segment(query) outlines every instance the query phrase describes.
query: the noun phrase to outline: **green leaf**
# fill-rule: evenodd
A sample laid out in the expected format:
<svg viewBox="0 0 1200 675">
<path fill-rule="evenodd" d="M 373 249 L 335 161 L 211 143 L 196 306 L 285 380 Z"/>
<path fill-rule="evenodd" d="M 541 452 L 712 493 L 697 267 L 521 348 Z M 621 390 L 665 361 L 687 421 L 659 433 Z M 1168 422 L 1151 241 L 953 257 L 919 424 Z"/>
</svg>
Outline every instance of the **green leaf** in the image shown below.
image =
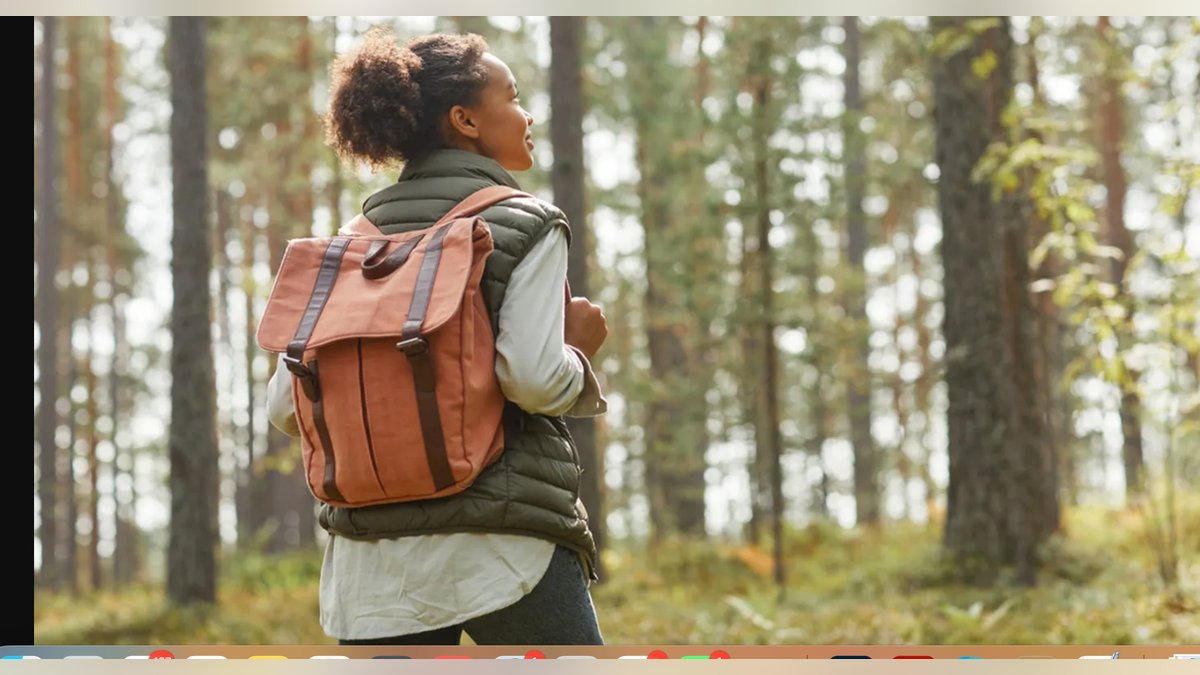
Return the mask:
<svg viewBox="0 0 1200 675">
<path fill-rule="evenodd" d="M 972 60 L 971 68 L 975 76 L 980 79 L 987 79 L 994 70 L 998 64 L 998 60 L 994 51 L 989 49 L 983 51 L 980 55 Z"/>
<path fill-rule="evenodd" d="M 953 27 L 942 30 L 935 36 L 930 51 L 936 56 L 943 59 L 948 59 L 971 46 L 974 42 L 974 36 L 958 27 Z"/>
<path fill-rule="evenodd" d="M 1071 202 L 1066 205 L 1065 210 L 1067 216 L 1072 222 L 1079 223 L 1086 223 L 1094 220 L 1094 213 L 1092 209 L 1083 203 L 1077 202 Z"/>
<path fill-rule="evenodd" d="M 1001 26 L 1001 20 L 997 17 L 990 17 L 986 18 L 968 20 L 965 25 L 968 31 L 976 35 L 981 35 L 987 31 Z"/>
</svg>

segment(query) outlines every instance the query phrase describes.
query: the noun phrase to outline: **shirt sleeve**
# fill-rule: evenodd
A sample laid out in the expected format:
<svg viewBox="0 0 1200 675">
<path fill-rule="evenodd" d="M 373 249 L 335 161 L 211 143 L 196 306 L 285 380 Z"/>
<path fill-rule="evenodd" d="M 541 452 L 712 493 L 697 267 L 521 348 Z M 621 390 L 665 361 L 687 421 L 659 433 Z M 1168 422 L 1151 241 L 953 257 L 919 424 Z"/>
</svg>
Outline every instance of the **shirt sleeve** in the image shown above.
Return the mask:
<svg viewBox="0 0 1200 675">
<path fill-rule="evenodd" d="M 268 418 L 271 424 L 282 432 L 294 438 L 300 437 L 300 430 L 294 412 L 294 405 L 292 387 L 292 378 L 283 361 L 282 353 L 277 359 L 277 366 L 267 385 L 267 398 Z"/>
<path fill-rule="evenodd" d="M 568 250 L 565 232 L 559 225 L 537 243 L 513 271 L 500 311 L 495 371 L 505 396 L 527 412 L 552 416 L 592 417 L 607 413 L 607 403 L 590 363 L 580 350 L 564 343 L 565 310 L 562 290 L 566 279 Z M 292 379 L 280 355 L 275 372 L 268 382 L 267 395 L 268 418 L 273 426 L 291 437 L 299 438 L 300 431 L 294 410 Z"/>
<path fill-rule="evenodd" d="M 499 328 L 496 344 L 497 356 L 495 370 L 505 396 L 527 412 L 552 416 L 592 417 L 607 412 L 607 404 L 590 364 L 579 350 L 565 344 L 564 337 L 565 310 L 563 290 L 567 271 L 568 249 L 565 226 L 557 226 L 536 243 L 513 271 L 499 314 Z"/>
</svg>

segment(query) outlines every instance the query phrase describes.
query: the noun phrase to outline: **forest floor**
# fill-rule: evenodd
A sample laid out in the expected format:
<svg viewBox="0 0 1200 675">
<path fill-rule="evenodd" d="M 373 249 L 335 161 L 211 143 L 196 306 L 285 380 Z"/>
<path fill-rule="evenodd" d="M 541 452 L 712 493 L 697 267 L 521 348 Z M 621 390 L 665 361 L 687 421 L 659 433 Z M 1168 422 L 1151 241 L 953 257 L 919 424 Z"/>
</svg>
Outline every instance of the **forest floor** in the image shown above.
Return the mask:
<svg viewBox="0 0 1200 675">
<path fill-rule="evenodd" d="M 702 542 L 665 543 L 653 551 L 609 550 L 605 583 L 592 587 L 602 630 L 607 644 L 1200 644 L 1200 499 L 1188 500 L 1178 515 L 1180 578 L 1173 589 L 1165 588 L 1158 573 L 1158 559 L 1143 516 L 1131 511 L 1078 507 L 1065 513 L 1063 535 L 1046 549 L 1037 587 L 1023 590 L 1001 580 L 987 589 L 958 585 L 939 560 L 940 526 L 889 525 L 880 534 L 816 527 L 790 533 L 787 540 L 787 594 L 780 602 L 773 582 L 770 550 Z M 206 611 L 166 609 L 161 585 L 145 585 L 81 596 L 35 594 L 35 644 L 153 644 L 337 644 L 323 633 L 318 622 L 319 551 L 271 558 L 245 555 L 225 560 L 218 607 Z"/>
</svg>

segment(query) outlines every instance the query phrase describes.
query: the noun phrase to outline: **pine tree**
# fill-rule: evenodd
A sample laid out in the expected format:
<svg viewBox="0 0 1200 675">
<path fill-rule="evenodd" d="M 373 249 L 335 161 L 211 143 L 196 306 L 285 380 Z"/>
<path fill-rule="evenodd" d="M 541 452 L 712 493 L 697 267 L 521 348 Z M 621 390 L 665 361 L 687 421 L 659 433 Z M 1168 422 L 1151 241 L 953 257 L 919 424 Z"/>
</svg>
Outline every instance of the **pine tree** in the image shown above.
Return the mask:
<svg viewBox="0 0 1200 675">
<path fill-rule="evenodd" d="M 945 545 L 957 559 L 965 577 L 977 582 L 991 578 L 997 566 L 1013 565 L 1021 582 L 1030 586 L 1036 581 L 1037 547 L 1048 532 L 1044 519 L 1044 447 L 1034 392 L 1025 220 L 1020 192 L 1004 193 L 996 200 L 987 178 L 976 176 L 976 166 L 991 141 L 1007 138 L 1001 114 L 1013 94 L 1014 50 L 1007 17 L 990 17 L 980 20 L 938 17 L 933 23 L 936 54 L 934 63 L 936 150 L 940 173 L 938 188 L 943 225 L 942 256 L 945 269 L 945 321 L 950 470 Z"/>
<path fill-rule="evenodd" d="M 58 192 L 56 185 L 58 142 L 56 118 L 56 72 L 54 53 L 57 46 L 57 17 L 46 16 L 41 18 L 42 30 L 40 112 L 40 132 L 37 205 L 38 249 L 36 255 L 38 267 L 36 304 L 39 334 L 39 344 L 37 357 L 39 402 L 36 427 L 39 463 L 38 495 L 40 503 L 39 536 L 42 560 L 39 581 L 46 588 L 57 589 L 63 579 L 58 527 L 58 457 L 56 435 L 58 420 L 56 405 L 59 396 L 58 341 L 59 295 L 56 280 L 59 263 L 60 238 L 57 208 Z"/>
<path fill-rule="evenodd" d="M 168 556 L 167 596 L 175 604 L 214 603 L 216 599 L 216 552 L 218 537 L 214 503 L 218 495 L 217 445 L 215 436 L 214 385 L 212 381 L 209 278 L 210 268 L 208 161 L 205 19 L 201 17 L 170 17 L 167 62 L 171 80 L 172 111 L 170 129 L 174 219 L 171 262 L 174 296 L 172 316 L 170 457 L 171 517 Z"/>
</svg>

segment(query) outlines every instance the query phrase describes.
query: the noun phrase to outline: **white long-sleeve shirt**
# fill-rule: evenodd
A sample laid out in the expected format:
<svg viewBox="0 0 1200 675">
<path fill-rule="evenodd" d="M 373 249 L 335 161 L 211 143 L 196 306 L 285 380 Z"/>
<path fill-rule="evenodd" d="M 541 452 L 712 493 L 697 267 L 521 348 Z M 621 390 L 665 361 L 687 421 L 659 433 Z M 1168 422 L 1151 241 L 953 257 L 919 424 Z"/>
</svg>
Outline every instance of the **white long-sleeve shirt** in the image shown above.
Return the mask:
<svg viewBox="0 0 1200 675">
<path fill-rule="evenodd" d="M 320 583 L 320 620 L 324 631 L 333 638 L 348 640 L 374 639 L 423 632 L 461 623 L 511 605 L 532 590 L 546 572 L 555 544 L 536 538 L 510 534 L 453 533 L 411 536 L 363 542 L 330 536 L 325 552 Z M 567 268 L 568 249 L 564 228 L 552 228 L 513 270 L 499 314 L 495 371 L 505 396 L 527 412 L 556 416 L 589 417 L 606 413 L 607 405 L 588 360 L 578 350 L 564 343 L 564 284 Z M 281 366 L 268 384 L 268 411 L 271 424 L 293 437 L 299 436 L 293 405 L 290 375 Z"/>
</svg>

